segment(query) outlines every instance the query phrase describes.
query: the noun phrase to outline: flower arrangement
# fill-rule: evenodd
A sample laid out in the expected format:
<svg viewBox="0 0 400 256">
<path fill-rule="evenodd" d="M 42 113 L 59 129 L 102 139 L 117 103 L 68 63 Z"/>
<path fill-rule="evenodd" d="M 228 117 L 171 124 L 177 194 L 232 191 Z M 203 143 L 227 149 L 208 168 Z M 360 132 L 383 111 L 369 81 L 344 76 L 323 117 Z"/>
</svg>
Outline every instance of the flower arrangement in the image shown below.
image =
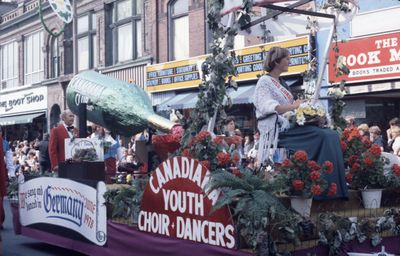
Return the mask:
<svg viewBox="0 0 400 256">
<path fill-rule="evenodd" d="M 333 164 L 329 161 L 325 161 L 321 167 L 317 162 L 308 159 L 307 152 L 300 150 L 295 152 L 291 158 L 283 161 L 278 175 L 278 179 L 281 183 L 284 190 L 290 196 L 297 196 L 309 198 L 313 196 L 319 196 L 326 192 L 328 196 L 332 197 L 336 194 L 337 188 L 336 182 L 329 184 L 324 178 L 324 174 L 331 174 L 333 171 Z"/>
<path fill-rule="evenodd" d="M 344 155 L 344 159 L 346 167 L 346 180 L 353 188 L 360 189 L 384 188 L 387 184 L 388 180 L 384 173 L 384 166 L 388 161 L 385 157 L 381 156 L 381 150 L 379 146 L 371 143 L 367 136 L 361 136 L 357 128 L 346 128 L 342 134 L 341 145 Z"/>
<path fill-rule="evenodd" d="M 200 131 L 197 135 L 192 137 L 189 142 L 187 146 L 181 150 L 181 156 L 191 157 L 197 159 L 207 168 L 211 171 L 219 168 L 223 168 L 232 171 L 235 175 L 239 175 L 239 171 L 236 167 L 240 160 L 240 156 L 237 150 L 237 146 L 241 143 L 241 139 L 236 136 L 231 137 L 219 136 L 212 137 L 211 133 L 204 131 Z"/>
<path fill-rule="evenodd" d="M 303 103 L 293 112 L 294 111 L 287 113 L 289 114 L 284 115 L 289 121 L 292 125 L 298 125 L 302 126 L 308 124 L 316 125 L 320 127 L 324 127 L 327 123 L 328 118 L 327 117 L 327 113 L 323 105 L 319 104 L 313 104 L 309 101 L 307 101 Z"/>
</svg>

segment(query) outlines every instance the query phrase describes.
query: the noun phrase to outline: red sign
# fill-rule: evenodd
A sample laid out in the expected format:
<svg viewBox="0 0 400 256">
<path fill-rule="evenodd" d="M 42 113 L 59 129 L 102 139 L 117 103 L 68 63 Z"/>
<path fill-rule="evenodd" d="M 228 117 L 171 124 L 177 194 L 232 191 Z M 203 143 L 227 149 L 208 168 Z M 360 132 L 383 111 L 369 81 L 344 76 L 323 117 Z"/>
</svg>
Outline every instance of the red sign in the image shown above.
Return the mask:
<svg viewBox="0 0 400 256">
<path fill-rule="evenodd" d="M 202 166 L 199 161 L 185 157 L 175 157 L 165 161 L 156 168 L 153 172 L 145 189 L 141 205 L 141 210 L 139 214 L 138 223 L 139 230 L 213 245 L 229 248 L 234 248 L 235 245 L 233 221 L 228 206 L 223 207 L 212 212 L 212 208 L 220 196 L 220 191 L 214 190 L 209 192 L 206 186 L 209 180 L 209 170 Z"/>
<path fill-rule="evenodd" d="M 331 82 L 338 83 L 345 79 L 347 83 L 351 83 L 364 81 L 400 78 L 400 32 L 388 34 L 375 36 L 352 40 L 345 42 L 338 43 L 339 50 L 338 55 L 340 56 L 339 61 L 335 58 L 335 54 L 333 50 L 334 45 L 332 45 L 329 58 L 329 81 Z M 334 64 L 339 65 L 346 65 L 350 72 L 349 74 L 336 77 L 336 71 L 334 68 Z"/>
</svg>

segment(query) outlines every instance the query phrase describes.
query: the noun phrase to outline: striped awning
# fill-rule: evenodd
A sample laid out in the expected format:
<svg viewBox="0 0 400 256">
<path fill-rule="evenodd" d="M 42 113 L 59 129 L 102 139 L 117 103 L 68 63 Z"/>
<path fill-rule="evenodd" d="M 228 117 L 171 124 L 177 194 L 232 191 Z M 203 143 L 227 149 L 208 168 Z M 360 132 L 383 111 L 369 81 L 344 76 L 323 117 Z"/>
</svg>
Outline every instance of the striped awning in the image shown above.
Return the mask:
<svg viewBox="0 0 400 256">
<path fill-rule="evenodd" d="M 177 94 L 177 95 L 163 102 L 157 106 L 157 111 L 164 111 L 174 109 L 185 109 L 194 108 L 198 99 L 197 94 L 199 92 L 187 92 L 185 93 Z M 253 97 L 255 85 L 250 85 L 248 86 L 240 86 L 236 91 L 231 89 L 228 93 L 231 99 L 233 104 L 249 104 L 253 103 Z"/>
<path fill-rule="evenodd" d="M 19 115 L 12 116 L 0 117 L 0 125 L 6 126 L 9 125 L 19 124 L 30 123 L 34 120 L 33 119 L 38 117 L 44 115 L 43 111 L 42 113 L 27 114 Z"/>
</svg>

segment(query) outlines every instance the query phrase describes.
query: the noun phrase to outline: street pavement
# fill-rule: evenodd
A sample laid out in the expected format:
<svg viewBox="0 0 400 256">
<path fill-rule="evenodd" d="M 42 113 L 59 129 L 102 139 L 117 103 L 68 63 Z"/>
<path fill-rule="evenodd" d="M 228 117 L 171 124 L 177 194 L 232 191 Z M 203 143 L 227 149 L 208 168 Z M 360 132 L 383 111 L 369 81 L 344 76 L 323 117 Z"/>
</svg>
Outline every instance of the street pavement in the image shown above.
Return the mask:
<svg viewBox="0 0 400 256">
<path fill-rule="evenodd" d="M 48 256 L 52 255 L 57 256 L 82 256 L 86 255 L 77 252 L 60 247 L 44 243 L 38 240 L 33 239 L 25 236 L 19 235 L 15 235 L 12 224 L 12 216 L 9 201 L 5 197 L 4 201 L 4 205 L 6 214 L 5 222 L 3 225 L 4 229 L 1 230 L 2 242 L 2 255 L 7 256 Z"/>
</svg>

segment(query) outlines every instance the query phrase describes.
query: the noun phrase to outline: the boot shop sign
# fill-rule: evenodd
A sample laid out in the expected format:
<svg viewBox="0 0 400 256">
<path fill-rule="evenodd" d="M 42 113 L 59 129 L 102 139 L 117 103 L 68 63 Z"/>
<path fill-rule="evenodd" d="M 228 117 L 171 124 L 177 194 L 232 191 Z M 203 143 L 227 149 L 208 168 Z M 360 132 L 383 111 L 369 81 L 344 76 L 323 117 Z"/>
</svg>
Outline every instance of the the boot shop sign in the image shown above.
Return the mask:
<svg viewBox="0 0 400 256">
<path fill-rule="evenodd" d="M 400 78 L 400 32 L 380 35 L 350 40 L 346 42 L 338 42 L 338 51 L 335 51 L 335 44 L 332 45 L 329 58 L 329 82 L 338 83 L 344 79 L 347 83 L 352 83 L 366 81 L 376 81 L 390 79 Z M 337 76 L 337 67 L 342 67 L 344 66 L 349 69 L 349 74 Z"/>
<path fill-rule="evenodd" d="M 39 88 L 34 88 L 6 94 L 0 94 L 0 115 L 6 115 L 29 111 L 30 112 L 36 110 L 40 110 L 47 109 L 47 87 L 37 87 Z"/>
</svg>

